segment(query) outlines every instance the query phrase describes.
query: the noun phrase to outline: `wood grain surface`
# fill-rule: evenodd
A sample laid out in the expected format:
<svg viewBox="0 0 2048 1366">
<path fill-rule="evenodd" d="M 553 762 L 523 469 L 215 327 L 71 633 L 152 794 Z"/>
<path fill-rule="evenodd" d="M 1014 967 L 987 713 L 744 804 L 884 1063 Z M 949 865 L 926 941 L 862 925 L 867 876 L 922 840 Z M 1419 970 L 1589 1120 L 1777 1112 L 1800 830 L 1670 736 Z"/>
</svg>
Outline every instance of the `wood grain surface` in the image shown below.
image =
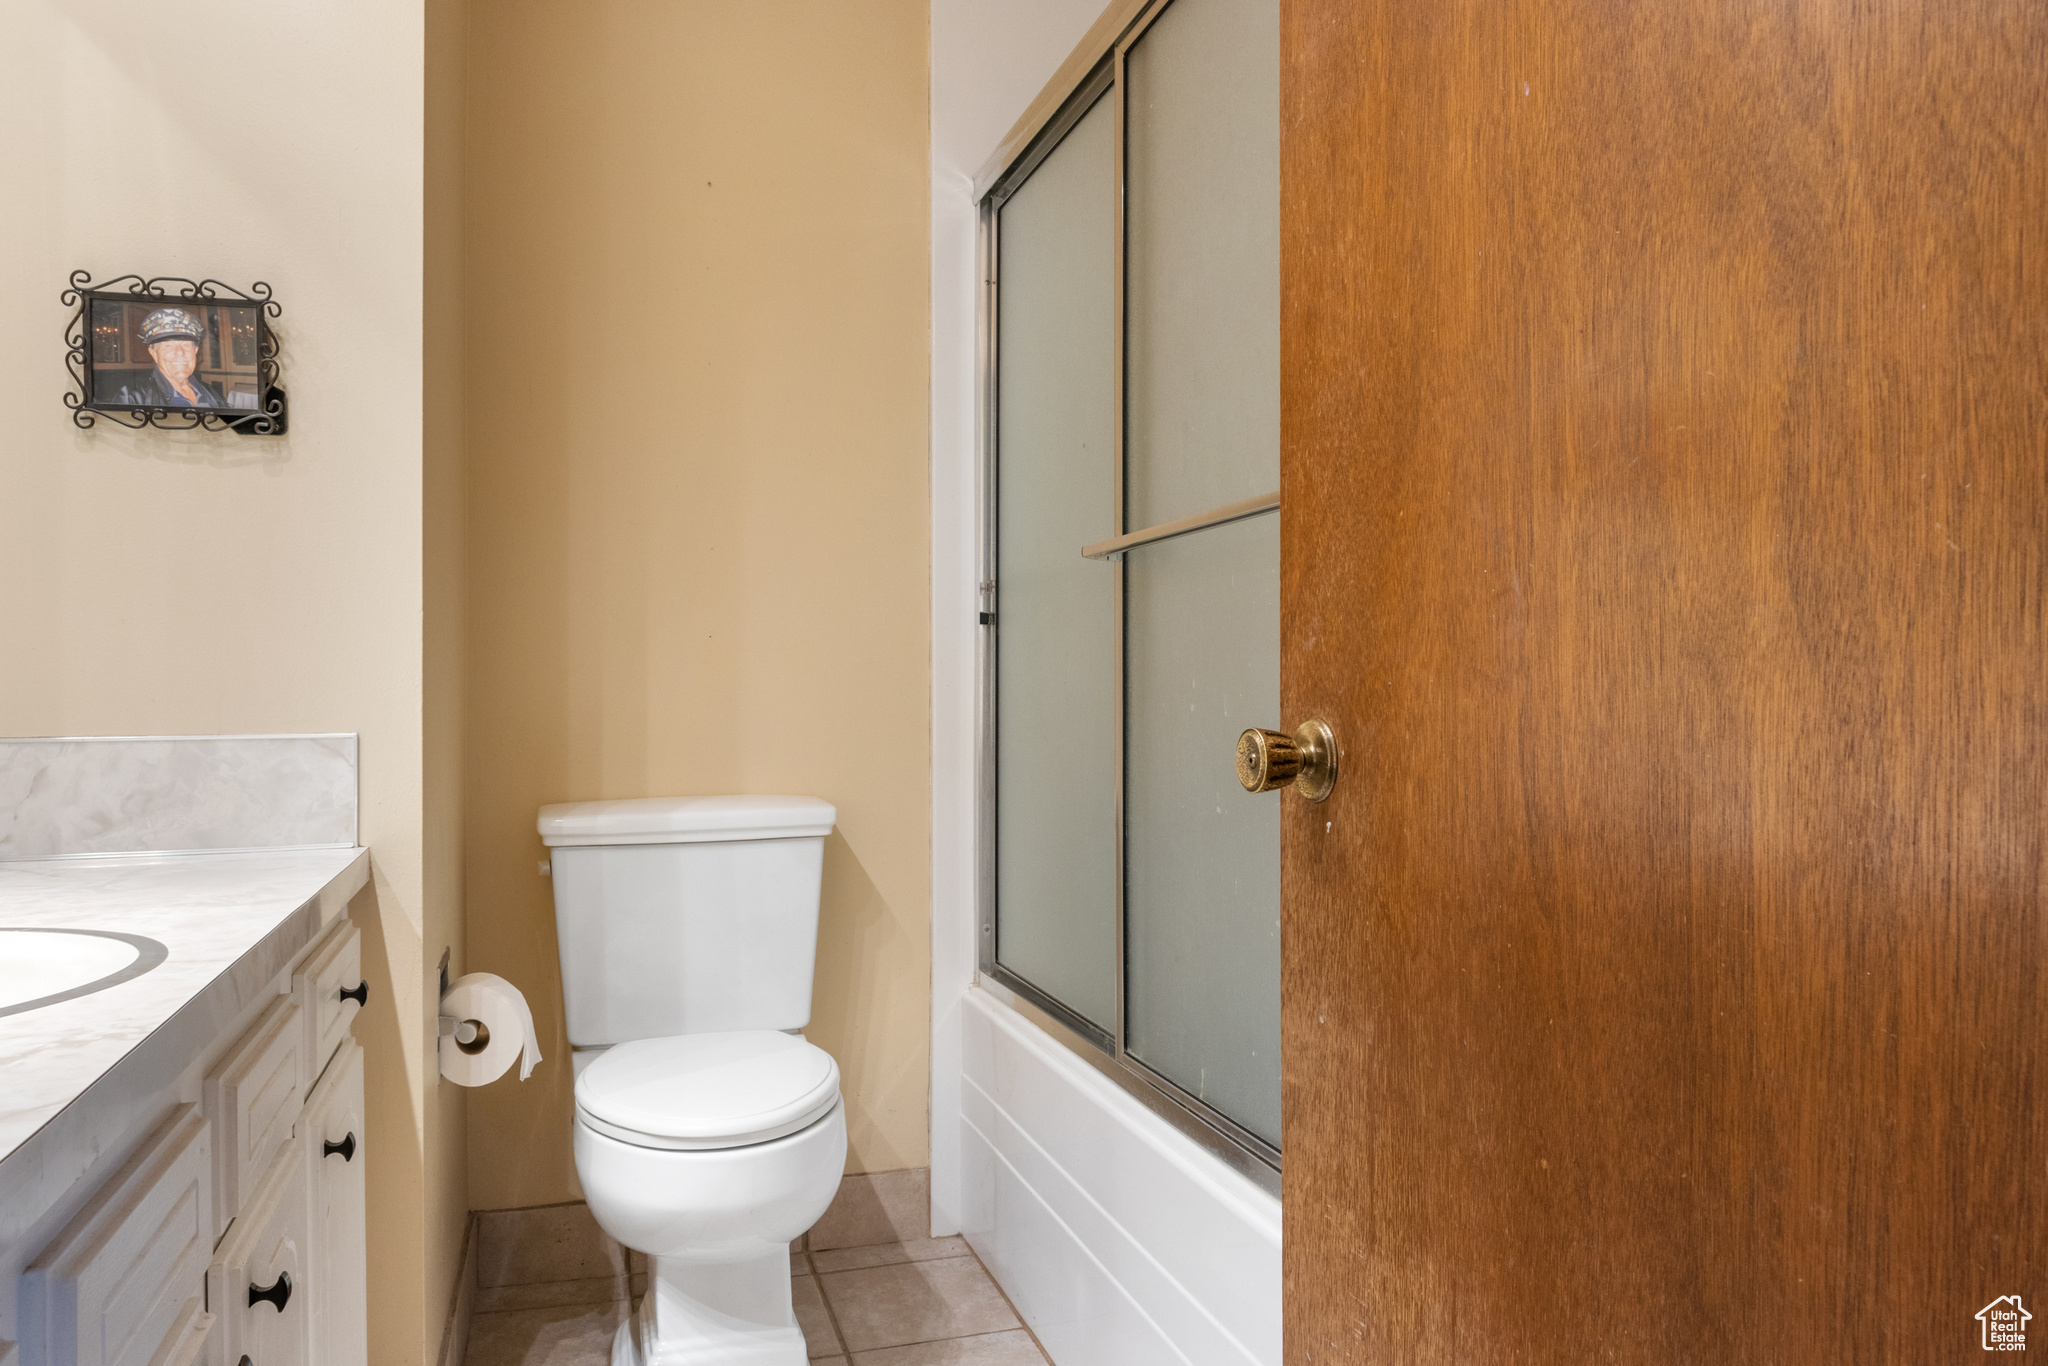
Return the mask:
<svg viewBox="0 0 2048 1366">
<path fill-rule="evenodd" d="M 1926 1363 L 1981 1359 L 1976 1312 L 1998 1295 L 2023 1294 L 2048 1351 L 2048 1134 L 2042 1096 L 2048 660 L 2048 6 L 2033 0 L 1676 0 L 1285 0 L 1283 26 L 1283 658 L 1285 725 L 1326 716 L 1343 746 L 1343 779 L 1322 807 L 1284 793 L 1286 1359 L 1291 1363 Z"/>
</svg>

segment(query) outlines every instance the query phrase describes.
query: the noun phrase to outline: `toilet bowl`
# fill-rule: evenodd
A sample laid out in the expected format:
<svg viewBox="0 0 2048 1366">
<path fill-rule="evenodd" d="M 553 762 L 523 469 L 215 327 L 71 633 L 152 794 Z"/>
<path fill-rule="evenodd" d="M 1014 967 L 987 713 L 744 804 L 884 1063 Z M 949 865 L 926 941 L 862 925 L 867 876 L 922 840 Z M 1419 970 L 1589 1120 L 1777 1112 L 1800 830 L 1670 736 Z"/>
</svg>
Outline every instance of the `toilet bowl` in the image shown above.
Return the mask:
<svg viewBox="0 0 2048 1366">
<path fill-rule="evenodd" d="M 619 1045 L 592 1063 L 577 1079 L 574 1160 L 590 1209 L 608 1235 L 650 1257 L 649 1288 L 613 1343 L 613 1366 L 800 1366 L 808 1355 L 792 1309 L 789 1244 L 820 1217 L 837 1191 L 846 1152 L 846 1130 L 836 1063 L 800 1037 L 759 1031 L 674 1037 Z"/>
<path fill-rule="evenodd" d="M 589 1208 L 608 1235 L 649 1258 L 648 1288 L 612 1343 L 612 1366 L 804 1366 L 808 1350 L 792 1309 L 789 1243 L 816 1223 L 836 1194 L 845 1162 L 846 1125 L 836 1062 L 800 1035 L 809 1018 L 824 840 L 837 813 L 811 797 L 654 798 L 543 807 L 538 829 L 550 852 L 568 1032 L 576 1061 L 573 1155 Z"/>
</svg>

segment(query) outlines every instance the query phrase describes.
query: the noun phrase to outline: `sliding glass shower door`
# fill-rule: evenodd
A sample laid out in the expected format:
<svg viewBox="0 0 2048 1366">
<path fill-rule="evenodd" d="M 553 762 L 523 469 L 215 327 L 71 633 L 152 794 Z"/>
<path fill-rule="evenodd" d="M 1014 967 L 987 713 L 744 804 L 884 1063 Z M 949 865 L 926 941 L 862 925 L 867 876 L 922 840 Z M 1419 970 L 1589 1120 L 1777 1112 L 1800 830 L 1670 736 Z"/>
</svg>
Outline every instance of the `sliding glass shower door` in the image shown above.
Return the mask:
<svg viewBox="0 0 2048 1366">
<path fill-rule="evenodd" d="M 1277 803 L 1242 791 L 1233 768 L 1238 733 L 1278 722 L 1278 11 L 1272 0 L 1175 0 L 1148 8 L 984 197 L 985 258 L 991 281 L 989 344 L 990 562 L 985 591 L 991 800 L 983 970 L 1105 1057 L 1121 1081 L 1272 1171 L 1279 1163 L 1279 820 Z"/>
</svg>

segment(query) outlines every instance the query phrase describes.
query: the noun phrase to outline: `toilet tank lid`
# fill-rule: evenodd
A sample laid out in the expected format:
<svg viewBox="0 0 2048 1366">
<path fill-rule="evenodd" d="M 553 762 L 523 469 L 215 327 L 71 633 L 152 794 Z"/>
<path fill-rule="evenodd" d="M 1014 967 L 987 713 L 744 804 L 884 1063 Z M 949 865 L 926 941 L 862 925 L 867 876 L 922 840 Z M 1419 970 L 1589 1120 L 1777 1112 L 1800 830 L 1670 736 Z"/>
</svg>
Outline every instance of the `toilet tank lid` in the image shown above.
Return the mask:
<svg viewBox="0 0 2048 1366">
<path fill-rule="evenodd" d="M 728 795 L 716 796 L 644 798 L 552 804 L 540 808 L 537 830 L 547 846 L 677 843 L 819 837 L 831 832 L 837 815 L 834 805 L 814 797 L 778 795 Z"/>
</svg>

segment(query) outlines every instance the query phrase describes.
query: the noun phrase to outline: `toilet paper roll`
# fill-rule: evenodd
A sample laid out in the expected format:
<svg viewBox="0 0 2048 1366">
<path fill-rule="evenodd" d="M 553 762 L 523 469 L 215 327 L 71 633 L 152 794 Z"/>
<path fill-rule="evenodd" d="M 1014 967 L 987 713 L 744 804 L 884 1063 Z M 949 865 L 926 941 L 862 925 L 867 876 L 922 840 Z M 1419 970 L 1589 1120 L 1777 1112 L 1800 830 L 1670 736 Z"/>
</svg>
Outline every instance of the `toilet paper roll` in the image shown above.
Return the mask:
<svg viewBox="0 0 2048 1366">
<path fill-rule="evenodd" d="M 442 998 L 440 1012 L 459 1021 L 478 1021 L 489 1030 L 488 1044 L 476 1053 L 465 1052 L 454 1037 L 444 1035 L 439 1038 L 439 1064 L 442 1077 L 462 1086 L 482 1086 L 505 1074 L 517 1057 L 521 1064 L 519 1077 L 523 1082 L 542 1059 L 530 1008 L 522 993 L 508 981 L 491 973 L 470 973 L 456 980 Z"/>
</svg>

